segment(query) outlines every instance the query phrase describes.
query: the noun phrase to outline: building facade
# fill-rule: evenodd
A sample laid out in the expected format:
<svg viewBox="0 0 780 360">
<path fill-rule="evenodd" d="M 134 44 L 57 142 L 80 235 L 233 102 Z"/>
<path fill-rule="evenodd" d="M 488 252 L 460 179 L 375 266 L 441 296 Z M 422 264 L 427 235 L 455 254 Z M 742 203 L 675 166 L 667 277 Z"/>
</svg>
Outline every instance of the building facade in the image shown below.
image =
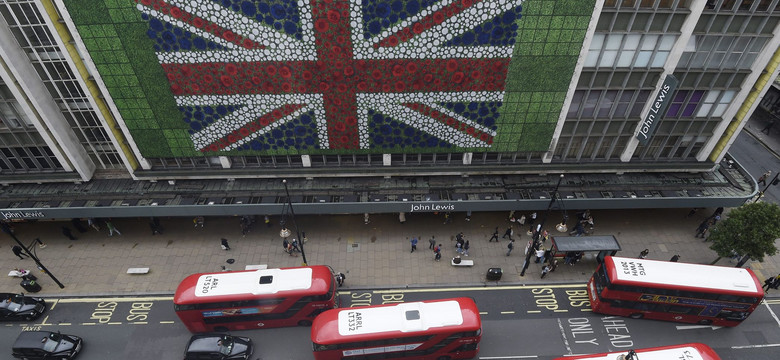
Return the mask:
<svg viewBox="0 0 780 360">
<path fill-rule="evenodd" d="M 780 0 L 418 0 L 258 1 L 226 0 L 0 0 L 0 180 L 3 184 L 83 182 L 122 178 L 138 181 L 180 181 L 189 179 L 296 178 L 522 175 L 557 174 L 716 173 L 728 149 L 780 71 Z"/>
</svg>

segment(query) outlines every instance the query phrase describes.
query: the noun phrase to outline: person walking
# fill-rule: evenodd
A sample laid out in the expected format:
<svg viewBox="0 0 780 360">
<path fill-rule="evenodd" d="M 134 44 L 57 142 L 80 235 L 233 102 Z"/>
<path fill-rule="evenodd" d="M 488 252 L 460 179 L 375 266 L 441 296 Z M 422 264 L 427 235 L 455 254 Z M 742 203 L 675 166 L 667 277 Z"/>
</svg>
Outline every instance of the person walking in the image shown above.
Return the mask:
<svg viewBox="0 0 780 360">
<path fill-rule="evenodd" d="M 204 226 L 205 222 L 205 218 L 202 216 L 198 216 L 193 219 L 194 225 L 194 226 L 196 229 L 199 225 L 202 229 Z"/>
<path fill-rule="evenodd" d="M 435 257 L 435 261 L 440 261 L 442 254 L 441 255 L 442 249 L 442 244 L 437 244 L 439 245 L 435 247 L 433 251 L 434 251 Z"/>
<path fill-rule="evenodd" d="M 456 253 L 458 254 L 462 254 L 462 245 L 461 241 L 456 241 Z"/>
<path fill-rule="evenodd" d="M 299 247 L 299 242 L 294 238 L 290 244 L 291 248 L 291 252 L 292 251 L 300 253 L 301 251 Z"/>
<path fill-rule="evenodd" d="M 777 277 L 768 277 L 764 282 L 764 286 L 763 284 L 762 289 L 764 289 L 764 291 L 768 291 L 769 289 L 774 287 L 775 282 L 779 281 Z"/>
<path fill-rule="evenodd" d="M 284 238 L 283 241 L 283 248 L 285 252 L 289 254 L 290 252 L 290 244 L 286 238 Z"/>
<path fill-rule="evenodd" d="M 445 212 L 444 217 L 444 224 L 448 224 L 451 223 L 452 219 L 451 213 L 449 212 Z"/>
<path fill-rule="evenodd" d="M 465 221 L 470 222 L 471 218 L 472 212 L 471 210 L 468 210 L 465 218 Z"/>
<path fill-rule="evenodd" d="M 84 227 L 82 222 L 80 218 L 72 218 L 71 223 L 76 230 L 81 233 L 83 233 L 87 232 L 88 229 Z"/>
<path fill-rule="evenodd" d="M 526 219 L 528 226 L 529 224 L 529 229 L 527 233 L 529 235 L 533 234 L 534 228 L 534 224 L 536 220 L 537 216 L 537 214 L 538 213 L 534 212 Z"/>
<path fill-rule="evenodd" d="M 12 252 L 22 260 L 28 257 L 30 257 L 29 256 L 23 253 L 23 248 L 18 245 L 14 245 L 12 248 Z"/>
<path fill-rule="evenodd" d="M 540 246 L 535 250 L 535 254 L 536 258 L 534 262 L 537 263 L 544 263 L 545 255 L 545 248 L 544 246 Z"/>
<path fill-rule="evenodd" d="M 491 239 L 490 237 L 489 242 L 491 242 L 495 239 L 496 242 L 499 242 L 499 232 L 498 227 L 495 227 L 495 229 L 493 233 Z"/>
<path fill-rule="evenodd" d="M 272 226 L 271 223 L 270 217 L 267 215 L 265 215 L 264 218 L 264 222 L 269 229 Z"/>
<path fill-rule="evenodd" d="M 230 245 L 229 247 L 228 240 L 225 238 L 221 238 L 221 248 L 226 251 L 231 250 Z"/>
<path fill-rule="evenodd" d="M 336 279 L 339 287 L 342 287 L 344 282 L 346 278 L 345 274 L 344 274 L 340 272 L 336 275 Z"/>
<path fill-rule="evenodd" d="M 766 182 L 767 178 L 771 175 L 771 169 L 760 176 L 757 182 L 765 186 L 766 186 Z"/>
<path fill-rule="evenodd" d="M 639 255 L 639 259 L 644 259 L 648 256 L 649 252 L 649 249 L 645 249 L 641 251 Z"/>
<path fill-rule="evenodd" d="M 705 235 L 710 225 L 710 219 L 706 219 L 698 226 L 697 231 L 695 237 L 699 238 L 697 237 L 705 238 Z"/>
<path fill-rule="evenodd" d="M 411 252 L 409 253 L 413 253 L 416 249 L 417 251 L 417 246 L 418 240 L 416 237 L 414 237 L 410 240 L 411 246 Z"/>
<path fill-rule="evenodd" d="M 467 239 L 463 245 L 462 250 L 462 254 L 465 256 L 469 256 L 468 252 L 470 247 L 470 243 Z"/>
<path fill-rule="evenodd" d="M 512 240 L 513 230 L 511 224 L 507 229 L 502 237 L 502 239 L 508 237 L 511 242 Z"/>
<path fill-rule="evenodd" d="M 680 255 L 679 254 L 675 254 L 670 260 L 670 262 L 678 262 L 678 261 L 680 257 Z"/>
<path fill-rule="evenodd" d="M 433 250 L 434 249 L 436 245 L 436 241 L 434 236 L 431 236 L 430 240 L 429 238 L 429 249 Z"/>
<path fill-rule="evenodd" d="M 151 217 L 150 220 L 149 225 L 153 236 L 157 234 L 163 235 L 162 234 L 162 229 L 160 225 L 159 219 L 155 217 Z"/>
<path fill-rule="evenodd" d="M 101 229 L 97 222 L 98 221 L 93 218 L 88 218 L 87 221 L 89 226 L 96 230 L 96 231 L 100 231 Z"/>
<path fill-rule="evenodd" d="M 507 246 L 508 250 L 506 254 L 506 256 L 510 256 L 510 254 L 514 247 L 514 240 L 509 239 L 511 240 L 510 241 Z"/>
<path fill-rule="evenodd" d="M 404 224 L 406 221 L 406 219 L 405 212 L 399 212 L 399 222 L 400 224 Z"/>
<path fill-rule="evenodd" d="M 62 234 L 70 240 L 77 240 L 77 239 L 72 233 L 70 229 L 66 226 L 62 226 Z"/>
<path fill-rule="evenodd" d="M 105 221 L 106 225 L 109 230 L 109 236 L 113 236 L 113 235 L 115 231 L 118 235 L 122 235 L 120 231 L 115 227 L 111 221 Z"/>
</svg>

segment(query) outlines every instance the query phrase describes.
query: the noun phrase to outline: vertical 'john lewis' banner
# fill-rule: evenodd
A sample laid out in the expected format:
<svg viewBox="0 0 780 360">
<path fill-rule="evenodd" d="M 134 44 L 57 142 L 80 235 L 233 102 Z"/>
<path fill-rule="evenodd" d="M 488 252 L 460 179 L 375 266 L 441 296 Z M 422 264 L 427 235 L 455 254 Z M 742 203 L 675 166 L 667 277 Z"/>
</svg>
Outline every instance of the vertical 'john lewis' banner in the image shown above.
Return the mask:
<svg viewBox="0 0 780 360">
<path fill-rule="evenodd" d="M 308 1 L 176 0 L 86 0 L 66 2 L 81 36 L 124 119 L 145 156 L 191 156 L 198 153 L 331 153 L 544 150 L 549 142 L 590 14 L 567 1 L 524 0 L 312 0 Z M 549 42 L 551 29 L 557 30 L 554 42 Z"/>
</svg>

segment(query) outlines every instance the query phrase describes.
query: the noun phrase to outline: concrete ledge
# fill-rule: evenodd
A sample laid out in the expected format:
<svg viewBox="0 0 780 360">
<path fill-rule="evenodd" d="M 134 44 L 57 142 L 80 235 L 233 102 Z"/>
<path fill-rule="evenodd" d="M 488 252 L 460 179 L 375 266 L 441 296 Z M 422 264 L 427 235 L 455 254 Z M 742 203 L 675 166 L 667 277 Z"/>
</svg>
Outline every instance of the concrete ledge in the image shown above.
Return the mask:
<svg viewBox="0 0 780 360">
<path fill-rule="evenodd" d="M 455 263 L 454 257 L 451 261 L 451 265 L 457 267 L 470 267 L 474 266 L 474 261 L 472 260 L 467 260 L 461 259 L 460 263 Z"/>
</svg>

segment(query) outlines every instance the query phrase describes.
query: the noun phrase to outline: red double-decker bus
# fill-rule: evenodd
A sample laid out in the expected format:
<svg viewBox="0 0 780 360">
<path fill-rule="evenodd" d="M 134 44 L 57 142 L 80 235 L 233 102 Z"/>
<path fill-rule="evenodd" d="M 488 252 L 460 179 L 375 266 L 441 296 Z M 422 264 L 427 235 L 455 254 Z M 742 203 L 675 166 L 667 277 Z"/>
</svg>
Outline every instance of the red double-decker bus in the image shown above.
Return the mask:
<svg viewBox="0 0 780 360">
<path fill-rule="evenodd" d="M 593 312 L 604 314 L 702 324 L 707 325 L 736 326 L 746 319 L 762 301 L 764 293 L 759 281 L 750 269 L 628 258 L 606 256 L 591 278 L 587 287 Z"/>
<path fill-rule="evenodd" d="M 641 360 L 670 360 L 674 359 L 697 360 L 720 360 L 720 357 L 707 345 L 699 343 L 689 343 L 677 345 L 648 348 L 628 351 L 596 354 L 590 355 L 559 357 L 553 360 Z"/>
<path fill-rule="evenodd" d="M 477 356 L 482 329 L 479 312 L 473 300 L 468 298 L 447 299 L 353 308 L 335 309 L 324 312 L 315 319 L 311 332 L 315 360 L 334 360 L 338 359 L 359 360 L 390 359 L 414 359 L 418 360 L 469 359 Z"/>
<path fill-rule="evenodd" d="M 180 283 L 174 296 L 174 310 L 185 325 L 192 333 L 291 326 L 310 326 L 315 317 L 323 311 L 337 307 L 336 288 L 334 274 L 331 268 L 327 266 L 304 267 L 194 274 L 189 276 Z"/>
</svg>

